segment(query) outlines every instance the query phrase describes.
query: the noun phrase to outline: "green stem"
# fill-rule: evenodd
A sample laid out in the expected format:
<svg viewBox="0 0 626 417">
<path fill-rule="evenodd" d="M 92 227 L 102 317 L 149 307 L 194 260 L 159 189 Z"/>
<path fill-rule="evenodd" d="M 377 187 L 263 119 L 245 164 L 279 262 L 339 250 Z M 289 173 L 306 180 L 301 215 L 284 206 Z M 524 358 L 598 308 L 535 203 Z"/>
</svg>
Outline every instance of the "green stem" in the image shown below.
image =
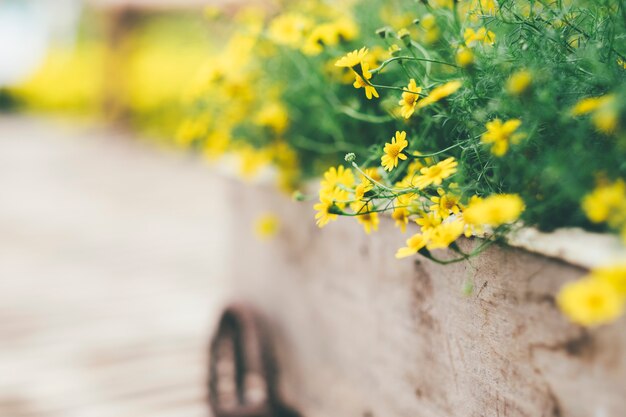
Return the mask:
<svg viewBox="0 0 626 417">
<path fill-rule="evenodd" d="M 374 74 L 379 72 L 386 67 L 389 63 L 400 60 L 416 61 L 421 62 L 427 62 L 440 64 L 454 67 L 457 68 L 459 67 L 457 65 L 442 61 L 424 58 L 413 57 L 407 56 L 401 56 L 399 57 L 393 57 L 386 60 L 382 62 L 380 66 L 371 70 L 370 69 L 370 73 Z"/>
<path fill-rule="evenodd" d="M 463 145 L 469 141 L 469 138 L 468 140 L 460 142 L 457 143 L 449 147 L 434 153 L 417 155 L 409 154 L 404 154 L 411 158 L 416 159 L 421 159 L 436 156 L 440 154 L 444 153 L 450 150 Z"/>
</svg>

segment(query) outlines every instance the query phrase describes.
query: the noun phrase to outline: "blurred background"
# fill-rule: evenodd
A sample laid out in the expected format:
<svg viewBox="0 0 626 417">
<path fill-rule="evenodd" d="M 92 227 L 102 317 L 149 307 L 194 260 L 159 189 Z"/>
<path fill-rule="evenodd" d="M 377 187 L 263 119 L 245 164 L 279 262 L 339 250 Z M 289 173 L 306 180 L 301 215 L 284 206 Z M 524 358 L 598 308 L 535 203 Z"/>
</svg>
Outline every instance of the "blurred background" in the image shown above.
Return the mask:
<svg viewBox="0 0 626 417">
<path fill-rule="evenodd" d="M 169 150 L 171 140 L 183 117 L 181 98 L 210 49 L 219 47 L 220 29 L 219 19 L 209 26 L 204 15 L 219 11 L 225 20 L 242 6 L 242 2 L 223 0 L 0 0 L 0 273 L 0 417 L 41 416 L 204 416 L 209 414 L 205 398 L 207 345 L 221 298 L 228 291 L 224 280 L 229 266 L 223 255 L 228 245 L 226 210 L 220 203 L 221 184 L 208 174 L 208 167 L 195 157 Z"/>
<path fill-rule="evenodd" d="M 63 0 L 54 2 L 35 0 L 3 0 L 0 4 L 0 26 L 2 30 L 0 44 L 0 88 L 3 108 L 70 115 L 127 123 L 134 128 L 160 136 L 170 135 L 180 124 L 182 91 L 187 87 L 220 35 L 219 23 L 210 27 L 204 17 L 204 8 L 219 11 L 225 20 L 243 6 L 241 1 L 163 0 L 139 0 L 135 1 L 107 0 Z"/>
</svg>

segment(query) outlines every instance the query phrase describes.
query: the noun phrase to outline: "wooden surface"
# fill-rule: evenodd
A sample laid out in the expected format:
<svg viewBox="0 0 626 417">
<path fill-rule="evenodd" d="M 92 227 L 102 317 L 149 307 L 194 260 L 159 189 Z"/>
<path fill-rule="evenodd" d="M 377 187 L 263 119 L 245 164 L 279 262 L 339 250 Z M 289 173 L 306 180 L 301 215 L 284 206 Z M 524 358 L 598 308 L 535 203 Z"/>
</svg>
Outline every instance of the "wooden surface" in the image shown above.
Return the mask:
<svg viewBox="0 0 626 417">
<path fill-rule="evenodd" d="M 0 130 L 0 417 L 76 417 L 208 416 L 205 400 L 205 352 L 220 300 L 224 298 L 227 269 L 221 259 L 229 235 L 223 233 L 225 211 L 219 202 L 219 184 L 212 180 L 205 165 L 183 156 L 160 152 L 119 133 L 91 128 L 71 128 L 57 123 L 1 117 Z"/>
<path fill-rule="evenodd" d="M 252 241 L 242 243 L 240 250 L 247 254 L 245 265 L 234 263 L 238 294 L 244 294 L 270 316 L 276 327 L 284 368 L 284 392 L 309 417 L 345 416 L 450 417 L 626 417 L 626 317 L 609 326 L 588 330 L 569 324 L 555 306 L 554 296 L 564 282 L 581 277 L 586 271 L 557 260 L 510 248 L 494 247 L 471 261 L 442 267 L 424 259 L 394 260 L 394 253 L 406 240 L 393 226 L 391 219 L 382 219 L 379 232 L 368 237 L 354 219 L 344 218 L 319 231 L 312 222 L 312 208 L 296 205 L 269 189 L 258 188 L 231 195 L 232 204 L 242 208 L 240 224 L 244 225 L 260 210 L 275 211 L 284 220 L 280 234 L 272 244 L 262 245 Z M 254 265 L 255 274 L 249 274 L 250 265 Z M 466 248 L 475 242 L 464 241 Z M 233 230 L 235 236 L 244 232 Z"/>
</svg>

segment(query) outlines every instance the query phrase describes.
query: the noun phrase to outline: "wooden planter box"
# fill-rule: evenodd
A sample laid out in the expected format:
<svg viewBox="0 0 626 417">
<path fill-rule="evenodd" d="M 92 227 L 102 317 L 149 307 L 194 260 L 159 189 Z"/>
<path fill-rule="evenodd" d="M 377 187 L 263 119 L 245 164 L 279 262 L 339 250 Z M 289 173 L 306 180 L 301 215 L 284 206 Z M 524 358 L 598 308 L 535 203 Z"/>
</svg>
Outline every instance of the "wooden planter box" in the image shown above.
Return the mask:
<svg viewBox="0 0 626 417">
<path fill-rule="evenodd" d="M 445 266 L 437 265 L 423 258 L 396 260 L 394 254 L 407 238 L 394 229 L 392 219 L 381 219 L 380 231 L 368 237 L 354 219 L 343 218 L 320 231 L 314 224 L 311 203 L 294 203 L 270 187 L 244 185 L 224 179 L 232 220 L 232 234 L 224 239 L 232 248 L 230 298 L 249 300 L 272 320 L 282 368 L 282 390 L 287 400 L 309 417 L 348 416 L 439 416 L 626 417 L 626 320 L 589 330 L 570 324 L 555 305 L 555 295 L 562 283 L 579 278 L 586 272 L 584 266 L 619 248 L 608 238 L 584 233 L 560 248 L 553 235 L 534 241 L 521 235 L 518 244 L 545 248 L 550 257 L 519 248 L 496 246 L 467 262 Z M 274 240 L 264 243 L 253 238 L 252 227 L 256 218 L 267 210 L 281 217 L 281 231 Z M 461 244 L 467 248 L 477 243 L 466 239 Z M 591 249 L 582 238 L 595 243 Z"/>
</svg>

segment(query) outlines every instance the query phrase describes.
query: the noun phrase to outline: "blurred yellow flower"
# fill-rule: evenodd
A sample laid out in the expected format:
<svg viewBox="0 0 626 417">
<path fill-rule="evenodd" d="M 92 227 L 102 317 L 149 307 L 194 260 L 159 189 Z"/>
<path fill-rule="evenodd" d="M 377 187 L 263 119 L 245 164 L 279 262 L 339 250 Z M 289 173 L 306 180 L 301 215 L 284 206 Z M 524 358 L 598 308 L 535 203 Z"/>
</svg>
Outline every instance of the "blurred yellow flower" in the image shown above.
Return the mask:
<svg viewBox="0 0 626 417">
<path fill-rule="evenodd" d="M 496 194 L 483 199 L 474 199 L 470 204 L 463 212 L 463 220 L 468 224 L 476 226 L 488 225 L 495 227 L 516 221 L 524 210 L 524 204 L 522 199 L 516 194 Z"/>
<path fill-rule="evenodd" d="M 436 17 L 432 14 L 429 13 L 424 15 L 420 18 L 419 25 L 423 31 L 422 41 L 427 44 L 432 44 L 438 41 L 440 36 L 440 32 L 437 24 Z"/>
<path fill-rule="evenodd" d="M 408 142 L 406 139 L 406 132 L 402 131 L 396 131 L 395 135 L 392 139 L 391 143 L 386 143 L 383 150 L 384 154 L 381 158 L 382 165 L 385 170 L 390 171 L 398 165 L 398 160 L 406 160 L 407 156 L 401 152 L 408 146 Z"/>
<path fill-rule="evenodd" d="M 278 44 L 294 47 L 298 47 L 302 42 L 307 31 L 312 27 L 313 23 L 308 17 L 297 13 L 286 13 L 278 16 L 272 20 L 269 26 L 269 36 Z"/>
<path fill-rule="evenodd" d="M 615 132 L 619 123 L 619 116 L 615 104 L 615 94 L 605 94 L 607 95 L 596 97 L 590 97 L 580 100 L 571 110 L 571 115 L 578 116 L 593 113 L 592 117 L 592 121 L 597 130 L 608 135 Z"/>
<path fill-rule="evenodd" d="M 613 102 L 615 96 L 611 94 L 606 95 L 597 97 L 588 97 L 580 100 L 576 104 L 571 110 L 572 115 L 577 116 L 586 114 L 590 113 L 607 104 Z"/>
<path fill-rule="evenodd" d="M 532 81 L 532 74 L 527 69 L 522 69 L 512 74 L 507 81 L 506 85 L 506 89 L 509 94 L 514 95 L 521 95 L 527 90 L 530 85 Z"/>
<path fill-rule="evenodd" d="M 569 282 L 562 287 L 557 297 L 557 302 L 561 310 L 569 317 L 572 322 L 586 326 L 593 326 L 603 324 L 612 321 L 621 315 L 624 310 L 624 300 L 611 284 L 605 281 L 591 278 L 586 278 L 573 282 Z"/>
<path fill-rule="evenodd" d="M 462 85 L 461 81 L 455 80 L 446 83 L 433 89 L 428 96 L 420 100 L 417 105 L 417 109 L 422 108 L 439 101 L 444 98 L 449 96 L 457 91 Z"/>
<path fill-rule="evenodd" d="M 403 92 L 401 100 L 397 103 L 401 106 L 401 113 L 403 117 L 407 119 L 411 117 L 415 110 L 416 105 L 419 99 L 419 94 L 422 90 L 422 88 L 417 86 L 414 79 L 410 79 L 409 83 L 406 89 L 411 92 Z"/>
<path fill-rule="evenodd" d="M 414 255 L 421 249 L 425 247 L 428 242 L 428 235 L 424 234 L 418 233 L 409 238 L 406 242 L 406 247 L 400 248 L 397 252 L 395 256 L 398 260 L 399 259 Z"/>
<path fill-rule="evenodd" d="M 614 133 L 617 129 L 619 122 L 619 116 L 617 110 L 612 106 L 603 106 L 596 110 L 592 116 L 592 121 L 597 130 L 605 134 L 609 135 Z"/>
<path fill-rule="evenodd" d="M 458 164 L 454 157 L 450 157 L 432 166 L 422 168 L 420 171 L 421 175 L 416 178 L 414 182 L 415 186 L 422 189 L 432 184 L 439 186 L 442 182 L 445 179 L 456 173 Z"/>
<path fill-rule="evenodd" d="M 364 47 L 359 50 L 355 50 L 347 54 L 336 61 L 335 65 L 339 67 L 346 67 L 353 68 L 358 65 L 362 63 L 368 53 L 368 48 Z"/>
<path fill-rule="evenodd" d="M 360 88 L 364 88 L 367 99 L 371 99 L 373 97 L 379 98 L 379 95 L 377 91 L 367 80 L 371 80 L 372 76 L 369 70 L 369 65 L 366 63 L 362 63 L 361 68 L 362 70 L 363 78 L 359 75 L 355 73 L 356 78 L 353 84 L 354 87 L 358 89 Z"/>
<path fill-rule="evenodd" d="M 278 232 L 280 224 L 278 217 L 273 214 L 264 214 L 257 219 L 255 223 L 255 235 L 261 240 L 268 240 L 274 237 Z"/>
<path fill-rule="evenodd" d="M 430 241 L 428 242 L 427 247 L 430 250 L 446 248 L 453 242 L 463 234 L 464 228 L 464 223 L 460 220 L 456 220 L 446 223 L 442 223 L 431 230 L 429 234 Z"/>
<path fill-rule="evenodd" d="M 595 223 L 608 222 L 616 224 L 626 220 L 626 184 L 623 180 L 619 179 L 612 183 L 603 183 L 599 185 L 590 193 L 585 196 L 582 201 L 582 209 L 590 220 Z"/>
<path fill-rule="evenodd" d="M 442 219 L 438 215 L 436 212 L 428 212 L 430 213 L 425 213 L 420 217 L 415 220 L 415 223 L 420 226 L 422 233 L 430 232 L 431 231 L 442 223 Z"/>
<path fill-rule="evenodd" d="M 340 40 L 340 34 L 336 25 L 332 23 L 324 23 L 314 27 L 311 32 L 307 37 L 302 50 L 306 55 L 317 55 L 321 53 L 326 46 L 334 46 L 338 44 Z"/>
<path fill-rule="evenodd" d="M 521 120 L 517 119 L 511 119 L 503 123 L 498 117 L 486 124 L 487 131 L 481 136 L 481 142 L 485 144 L 491 144 L 491 152 L 497 156 L 503 156 L 508 150 L 510 143 L 516 144 L 526 136 L 521 133 L 515 133 L 521 124 Z"/>
<path fill-rule="evenodd" d="M 340 186 L 344 186 L 349 188 L 353 186 L 355 182 L 354 174 L 350 168 L 346 168 L 340 164 L 338 167 L 331 167 L 324 173 L 323 178 L 321 182 L 321 189 L 324 190 L 331 191 Z"/>
<path fill-rule="evenodd" d="M 464 68 L 469 66 L 474 63 L 474 54 L 470 48 L 464 47 L 460 47 L 457 51 L 455 57 L 456 64 Z"/>
<path fill-rule="evenodd" d="M 343 17 L 333 22 L 334 28 L 338 36 L 340 41 L 349 41 L 355 39 L 359 34 L 359 27 L 356 23 L 353 18 L 349 17 Z"/>
<path fill-rule="evenodd" d="M 417 194 L 409 193 L 399 195 L 396 199 L 392 213 L 392 217 L 395 221 L 395 225 L 401 229 L 402 233 L 406 233 L 406 227 L 409 222 L 410 210 L 408 208 L 416 197 Z"/>
<path fill-rule="evenodd" d="M 207 128 L 208 122 L 208 118 L 200 118 L 196 119 L 187 119 L 182 122 L 177 131 L 175 137 L 175 142 L 178 146 L 187 147 L 191 145 L 194 141 L 204 136 Z"/>
<path fill-rule="evenodd" d="M 267 153 L 262 150 L 255 149 L 251 146 L 245 146 L 240 148 L 237 153 L 240 159 L 240 173 L 243 179 L 251 179 L 265 166 L 269 164 L 269 159 Z"/>
<path fill-rule="evenodd" d="M 371 167 L 363 170 L 363 171 L 367 176 L 368 177 L 375 181 L 379 181 L 383 178 L 382 177 L 377 167 Z M 361 179 L 364 181 L 366 178 L 365 176 L 361 175 Z"/>
<path fill-rule="evenodd" d="M 452 9 L 452 8 L 454 4 L 454 0 L 431 0 L 430 3 L 436 8 L 447 8 Z"/>
<path fill-rule="evenodd" d="M 398 30 L 396 34 L 399 39 L 407 38 L 411 36 L 409 30 L 405 28 L 402 28 Z"/>
<path fill-rule="evenodd" d="M 590 277 L 594 279 L 606 282 L 612 286 L 619 295 L 626 298 L 626 263 L 622 263 L 620 264 L 610 265 L 596 268 L 591 271 Z"/>
<path fill-rule="evenodd" d="M 227 150 L 230 144 L 231 137 L 229 131 L 225 129 L 215 129 L 209 133 L 203 146 L 202 152 L 205 157 L 209 160 L 213 160 L 223 155 Z"/>
<path fill-rule="evenodd" d="M 394 221 L 395 219 L 395 225 L 401 229 L 402 233 L 406 233 L 406 226 L 408 225 L 410 213 L 406 207 L 396 207 L 393 211 L 391 216 Z"/>
<path fill-rule="evenodd" d="M 474 46 L 479 43 L 485 43 L 483 44 L 494 45 L 496 36 L 492 31 L 488 31 L 485 27 L 481 27 L 476 31 L 471 28 L 466 28 L 464 32 L 464 38 L 466 46 Z"/>
<path fill-rule="evenodd" d="M 277 101 L 267 103 L 261 107 L 254 120 L 255 123 L 261 126 L 267 127 L 273 130 L 277 134 L 282 134 L 287 128 L 289 120 L 289 115 L 286 107 Z"/>
</svg>

